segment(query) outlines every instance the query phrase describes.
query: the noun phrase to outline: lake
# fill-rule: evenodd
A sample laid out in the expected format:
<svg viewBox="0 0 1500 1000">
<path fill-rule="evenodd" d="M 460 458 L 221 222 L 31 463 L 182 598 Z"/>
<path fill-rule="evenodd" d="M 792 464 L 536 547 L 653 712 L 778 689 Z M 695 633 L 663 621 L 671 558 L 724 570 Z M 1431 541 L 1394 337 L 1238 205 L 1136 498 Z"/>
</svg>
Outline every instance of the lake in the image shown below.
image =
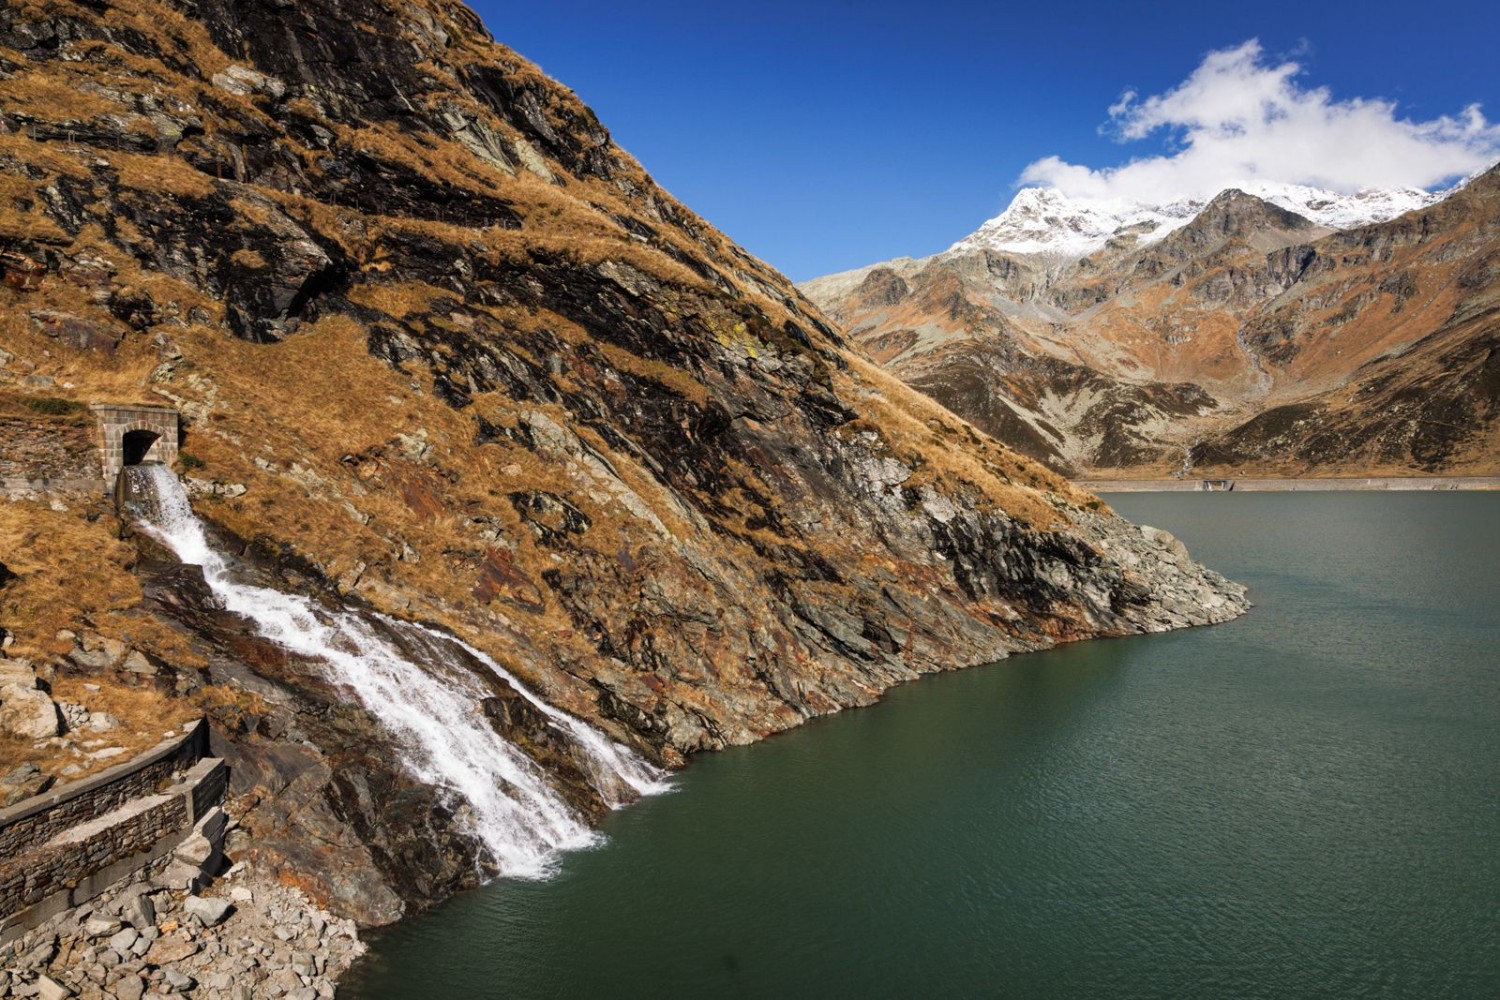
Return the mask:
<svg viewBox="0 0 1500 1000">
<path fill-rule="evenodd" d="M 1230 625 L 1157 636 L 1087 642 L 910 683 L 873 708 L 842 713 L 757 745 L 700 757 L 677 780 L 678 790 L 609 816 L 604 847 L 568 856 L 550 881 L 495 883 L 370 938 L 373 950 L 340 985 L 340 995 L 366 999 L 431 997 L 901 997 L 1466 998 L 1500 995 L 1500 494 L 1492 493 L 1120 494 L 1107 497 L 1124 516 L 1174 531 L 1201 561 L 1250 586 L 1256 609 Z"/>
</svg>

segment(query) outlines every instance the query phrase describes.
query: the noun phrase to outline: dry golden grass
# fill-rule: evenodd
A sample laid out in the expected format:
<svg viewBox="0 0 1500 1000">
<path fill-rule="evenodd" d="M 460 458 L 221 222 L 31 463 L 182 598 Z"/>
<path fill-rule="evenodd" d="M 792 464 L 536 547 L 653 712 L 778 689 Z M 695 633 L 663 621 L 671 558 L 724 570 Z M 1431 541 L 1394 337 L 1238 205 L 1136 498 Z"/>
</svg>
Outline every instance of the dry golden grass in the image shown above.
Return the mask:
<svg viewBox="0 0 1500 1000">
<path fill-rule="evenodd" d="M 242 248 L 231 254 L 231 261 L 239 267 L 252 270 L 263 270 L 269 265 L 263 254 L 256 250 Z"/>
<path fill-rule="evenodd" d="M 203 198 L 213 191 L 216 181 L 183 161 L 173 158 L 111 150 L 106 156 L 111 168 L 118 172 L 122 186 L 156 196 L 164 193 L 180 197 Z"/>
<path fill-rule="evenodd" d="M 90 630 L 120 640 L 161 660 L 184 666 L 202 666 L 202 662 L 176 631 L 138 611 L 142 597 L 139 583 L 131 571 L 135 561 L 135 548 L 118 539 L 119 523 L 111 516 L 97 512 L 60 512 L 38 503 L 19 501 L 0 504 L 0 551 L 13 578 L 0 589 L 0 624 L 16 637 L 12 655 L 37 657 L 40 662 L 68 652 L 72 643 L 57 640 L 59 630 Z M 98 514 L 92 522 L 83 515 Z"/>
<path fill-rule="evenodd" d="M 101 732 L 86 728 L 65 734 L 69 743 L 61 746 L 0 735 L 0 774 L 30 762 L 61 781 L 77 779 L 120 764 L 158 745 L 169 730 L 179 733 L 202 713 L 192 704 L 149 688 L 128 686 L 106 677 L 71 676 L 61 674 L 50 684 L 52 698 L 85 706 L 90 711 L 106 712 L 119 720 L 119 727 Z M 104 747 L 122 747 L 127 753 L 100 760 L 90 759 L 89 752 Z M 61 769 L 71 764 L 79 768 L 79 772 L 63 778 Z M 81 746 L 85 741 L 95 746 Z"/>
<path fill-rule="evenodd" d="M 81 403 L 101 402 L 162 404 L 163 400 L 148 388 L 148 377 L 160 358 L 142 336 L 127 336 L 113 355 L 62 348 L 57 341 L 40 332 L 20 304 L 29 301 L 0 288 L 0 341 L 8 351 L 33 364 L 35 374 L 55 378 L 56 385 L 36 390 L 35 395 L 55 396 Z M 58 289 L 46 297 L 46 308 L 97 318 L 98 308 L 78 289 Z"/>
<path fill-rule="evenodd" d="M 62 76 L 50 65 L 44 68 L 21 70 L 5 80 L 5 86 L 0 89 L 0 106 L 10 111 L 48 120 L 85 120 L 108 114 L 120 114 L 125 107 L 98 94 L 81 91 L 78 85 L 90 78 L 84 71 L 66 71 Z"/>
<path fill-rule="evenodd" d="M 9 389 L 0 390 L 0 416 L 23 418 L 29 420 L 58 425 L 93 427 L 95 420 L 83 404 L 70 400 L 65 400 L 60 397 L 39 394 L 22 394 Z"/>
<path fill-rule="evenodd" d="M 214 44 L 207 28 L 202 22 L 186 15 L 171 5 L 139 0 L 112 0 L 103 17 L 106 23 L 131 27 L 149 37 L 163 38 L 167 44 L 162 46 L 165 51 L 179 50 L 192 59 L 205 77 L 211 77 L 227 68 L 233 61 Z"/>
</svg>

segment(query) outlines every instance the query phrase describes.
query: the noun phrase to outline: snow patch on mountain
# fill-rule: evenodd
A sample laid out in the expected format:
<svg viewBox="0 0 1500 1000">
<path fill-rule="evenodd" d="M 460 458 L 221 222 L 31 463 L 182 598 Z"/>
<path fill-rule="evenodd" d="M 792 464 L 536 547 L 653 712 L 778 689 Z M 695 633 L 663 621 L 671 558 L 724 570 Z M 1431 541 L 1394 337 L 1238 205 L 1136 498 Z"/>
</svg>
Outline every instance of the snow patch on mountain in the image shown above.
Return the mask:
<svg viewBox="0 0 1500 1000">
<path fill-rule="evenodd" d="M 1206 205 L 1205 201 L 1187 198 L 1156 206 L 1123 200 L 1072 197 L 1052 187 L 1028 187 L 1019 191 L 1007 209 L 946 251 L 951 255 L 987 250 L 1078 258 L 1104 247 L 1112 239 L 1134 237 L 1138 247 L 1153 243 L 1190 222 Z M 1418 189 L 1364 190 L 1348 195 L 1313 187 L 1260 181 L 1231 185 L 1331 229 L 1346 229 L 1389 219 L 1436 202 L 1451 192 L 1432 193 Z"/>
</svg>

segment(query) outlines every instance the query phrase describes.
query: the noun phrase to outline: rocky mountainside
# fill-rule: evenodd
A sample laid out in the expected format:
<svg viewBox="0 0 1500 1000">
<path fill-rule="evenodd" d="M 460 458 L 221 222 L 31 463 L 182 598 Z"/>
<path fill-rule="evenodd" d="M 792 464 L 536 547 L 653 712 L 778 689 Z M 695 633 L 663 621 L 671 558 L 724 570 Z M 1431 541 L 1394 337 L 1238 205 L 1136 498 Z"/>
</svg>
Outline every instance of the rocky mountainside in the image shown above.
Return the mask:
<svg viewBox="0 0 1500 1000">
<path fill-rule="evenodd" d="M 1201 207 L 1187 202 L 1164 208 L 1077 205 L 1050 192 L 1022 193 L 1009 211 L 944 254 L 922 260 L 905 259 L 808 282 L 802 288 L 893 373 L 1022 451 L 1063 471 L 1158 475 L 1191 466 L 1212 473 L 1494 473 L 1499 463 L 1496 256 L 1500 251 L 1500 174 L 1493 168 L 1435 203 L 1413 192 L 1372 192 L 1337 200 L 1307 189 L 1261 187 L 1261 196 L 1232 188 Z"/>
<path fill-rule="evenodd" d="M 1068 640 L 1224 621 L 1245 608 L 1241 589 L 1196 565 L 1170 536 L 1124 523 L 1096 499 L 981 433 L 869 363 L 792 286 L 664 193 L 572 94 L 491 38 L 472 12 L 455 2 L 47 0 L 0 8 L 0 394 L 63 421 L 87 401 L 170 403 L 183 416 L 182 461 L 200 518 L 249 581 L 313 598 L 333 617 L 354 608 L 389 648 L 423 641 L 391 617 L 452 632 L 476 650 L 445 665 L 489 692 L 472 709 L 534 760 L 584 815 L 600 812 L 546 718 L 477 658 L 486 655 L 548 701 L 665 766 L 875 699 L 893 683 Z M 28 658 L 61 684 L 75 676 L 208 712 L 230 769 L 240 851 L 362 923 L 385 922 L 493 871 L 463 797 L 403 768 L 400 740 L 317 662 L 261 637 L 214 599 L 198 567 L 183 565 L 96 500 L 45 498 L 0 505 L 0 614 L 11 656 Z"/>
</svg>

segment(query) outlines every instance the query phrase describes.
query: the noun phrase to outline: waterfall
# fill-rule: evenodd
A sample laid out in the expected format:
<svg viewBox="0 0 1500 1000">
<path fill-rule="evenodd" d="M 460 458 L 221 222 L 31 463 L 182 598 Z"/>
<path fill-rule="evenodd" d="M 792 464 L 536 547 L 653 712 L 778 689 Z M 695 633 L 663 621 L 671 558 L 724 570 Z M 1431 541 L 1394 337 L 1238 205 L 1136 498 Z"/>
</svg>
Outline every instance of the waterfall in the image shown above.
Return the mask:
<svg viewBox="0 0 1500 1000">
<path fill-rule="evenodd" d="M 617 808 L 645 795 L 659 794 L 672 788 L 663 773 L 580 720 L 557 709 L 543 701 L 487 654 L 458 638 L 419 625 L 415 627 L 459 647 L 484 665 L 542 713 L 553 727 L 565 734 L 579 751 L 578 762 L 591 779 L 591 783 L 611 808 Z"/>
<path fill-rule="evenodd" d="M 383 616 L 325 609 L 304 597 L 234 581 L 227 559 L 210 544 L 179 480 L 163 465 L 128 467 L 127 497 L 144 511 L 143 528 L 173 550 L 182 562 L 200 566 L 210 588 L 226 609 L 249 619 L 261 636 L 325 665 L 329 680 L 352 691 L 358 701 L 396 736 L 403 753 L 402 765 L 418 780 L 445 789 L 467 805 L 473 833 L 488 850 L 502 875 L 536 877 L 547 875 L 558 851 L 593 845 L 599 838 L 549 783 L 539 765 L 496 732 L 482 715 L 479 701 L 490 693 L 461 666 L 460 650 L 484 665 L 535 706 L 568 741 L 580 766 L 604 801 L 612 807 L 667 788 L 663 774 L 591 727 L 540 700 L 486 654 L 446 633 Z M 431 654 L 419 666 L 403 648 L 397 637 Z"/>
</svg>

